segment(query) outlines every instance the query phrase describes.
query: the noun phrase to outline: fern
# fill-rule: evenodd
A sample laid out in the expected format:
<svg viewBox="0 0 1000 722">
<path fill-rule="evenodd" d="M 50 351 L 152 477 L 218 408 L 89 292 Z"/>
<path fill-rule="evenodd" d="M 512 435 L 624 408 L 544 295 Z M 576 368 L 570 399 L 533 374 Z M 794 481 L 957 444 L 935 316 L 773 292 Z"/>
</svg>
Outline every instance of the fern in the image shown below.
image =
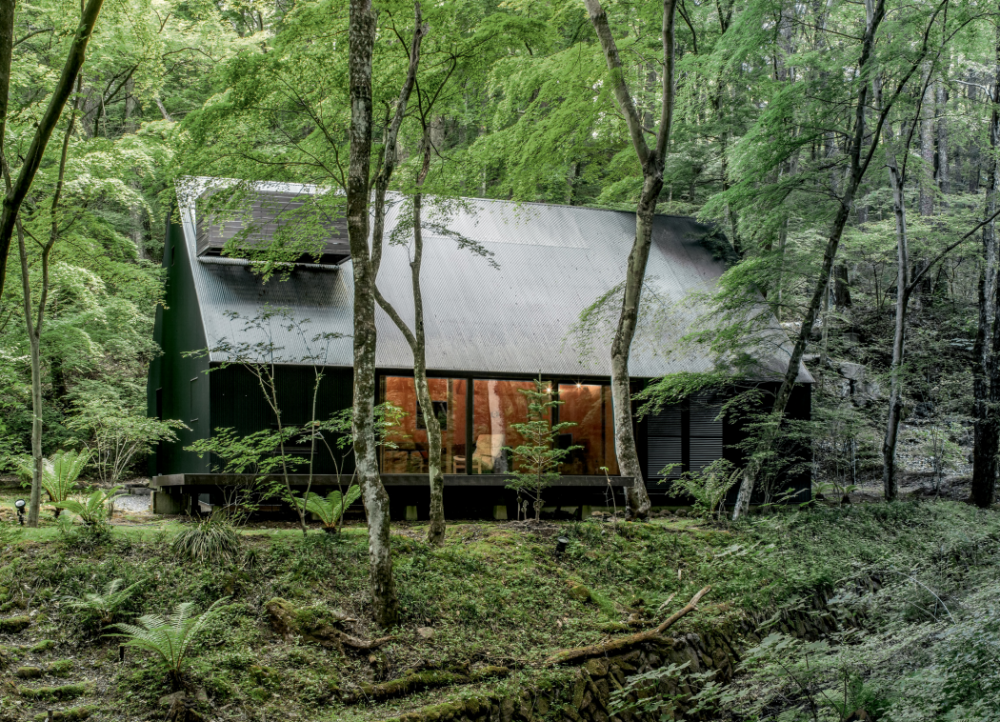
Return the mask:
<svg viewBox="0 0 1000 722">
<path fill-rule="evenodd" d="M 56 508 L 67 510 L 80 517 L 84 524 L 88 526 L 103 524 L 113 511 L 113 502 L 121 493 L 121 487 L 117 486 L 107 490 L 96 489 L 83 501 L 68 499 L 55 504 Z"/>
<path fill-rule="evenodd" d="M 114 625 L 121 633 L 110 635 L 124 639 L 123 646 L 147 650 L 153 653 L 166 670 L 175 689 L 180 687 L 187 658 L 195 639 L 211 619 L 226 608 L 227 596 L 216 601 L 203 614 L 196 614 L 197 609 L 195 604 L 188 602 L 177 605 L 173 614 L 162 616 L 153 614 L 140 617 L 135 624 L 121 623 Z"/>
<path fill-rule="evenodd" d="M 78 611 L 88 616 L 97 618 L 101 626 L 110 625 L 122 607 L 132 596 L 142 582 L 138 582 L 123 588 L 124 580 L 119 578 L 112 581 L 100 593 L 88 592 L 78 597 L 67 596 L 63 600 L 66 606 L 70 609 Z"/>
<path fill-rule="evenodd" d="M 49 496 L 50 501 L 56 504 L 67 500 L 76 488 L 76 481 L 83 469 L 90 459 L 90 453 L 87 449 L 79 452 L 69 451 L 58 452 L 43 461 L 41 485 Z M 33 463 L 29 461 L 20 463 L 20 472 L 25 478 L 30 480 L 34 471 Z M 56 506 L 54 515 L 58 518 L 62 509 Z"/>
<path fill-rule="evenodd" d="M 301 498 L 296 499 L 296 503 L 302 503 L 306 511 L 319 517 L 326 531 L 331 532 L 336 531 L 338 523 L 345 510 L 360 498 L 361 492 L 359 485 L 351 485 L 343 496 L 339 490 L 331 491 L 325 499 L 316 493 L 308 492 Z"/>
</svg>

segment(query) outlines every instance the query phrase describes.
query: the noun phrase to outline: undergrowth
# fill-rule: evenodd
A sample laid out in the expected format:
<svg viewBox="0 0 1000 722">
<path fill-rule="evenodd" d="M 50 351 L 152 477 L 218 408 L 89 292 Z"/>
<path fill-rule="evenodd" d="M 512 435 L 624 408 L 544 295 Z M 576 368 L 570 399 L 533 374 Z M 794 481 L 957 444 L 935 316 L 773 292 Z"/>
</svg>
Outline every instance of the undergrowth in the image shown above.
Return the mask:
<svg viewBox="0 0 1000 722">
<path fill-rule="evenodd" d="M 571 540 L 563 555 L 555 556 L 555 530 L 542 534 L 491 522 L 451 525 L 443 548 L 426 545 L 421 528 L 398 529 L 391 540 L 403 621 L 391 641 L 374 653 L 341 652 L 302 642 L 290 642 L 271 632 L 264 604 L 278 596 L 298 607 L 348 620 L 346 630 L 361 638 L 384 634 L 371 624 L 367 596 L 367 550 L 365 529 L 349 526 L 339 535 L 270 535 L 247 530 L 239 533 L 239 552 L 195 559 L 172 550 L 175 534 L 115 535 L 84 550 L 71 538 L 29 544 L 11 540 L 0 571 L 0 608 L 5 616 L 37 612 L 29 634 L 56 640 L 103 680 L 94 697 L 120 720 L 147 719 L 171 685 L 149 654 L 131 650 L 124 665 L 118 666 L 117 642 L 82 634 L 73 610 L 59 601 L 98 590 L 118 579 L 123 586 L 137 585 L 117 618 L 128 623 L 141 614 L 164 614 L 184 602 L 206 609 L 223 596 L 232 602 L 209 621 L 192 647 L 188 678 L 207 692 L 217 720 L 248 719 L 247 709 L 261 710 L 270 719 L 287 718 L 290 709 L 307 719 L 387 717 L 387 708 L 343 707 L 337 693 L 359 683 L 394 679 L 413 669 L 495 665 L 527 670 L 558 649 L 594 643 L 613 631 L 652 627 L 707 583 L 714 586 L 710 597 L 680 625 L 712 625 L 723 615 L 776 610 L 820 589 L 853 595 L 858 580 L 891 578 L 959 567 L 987 553 L 1000 537 L 1000 516 L 957 503 L 927 502 L 781 512 L 754 518 L 736 527 L 702 525 L 690 519 L 659 519 L 645 523 L 575 522 L 557 529 Z M 2 644 L 18 644 L 17 635 L 3 635 Z M 672 604 L 658 610 L 671 594 L 678 595 Z M 864 612 L 873 619 L 880 611 L 871 607 Z M 913 607 L 927 603 L 917 594 Z"/>
</svg>

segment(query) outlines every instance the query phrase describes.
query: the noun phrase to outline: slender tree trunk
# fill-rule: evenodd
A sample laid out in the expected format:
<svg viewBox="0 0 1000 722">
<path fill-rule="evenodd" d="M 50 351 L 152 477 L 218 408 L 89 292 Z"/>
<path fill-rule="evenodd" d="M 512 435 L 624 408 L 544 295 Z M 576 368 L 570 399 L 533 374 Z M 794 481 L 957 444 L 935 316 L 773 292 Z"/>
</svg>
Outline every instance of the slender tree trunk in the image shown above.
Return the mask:
<svg viewBox="0 0 1000 722">
<path fill-rule="evenodd" d="M 18 244 L 22 278 L 24 314 L 30 349 L 32 417 L 31 444 L 33 468 L 28 515 L 28 527 L 37 527 L 40 509 L 40 498 L 44 459 L 42 449 L 43 422 L 42 415 L 43 400 L 41 386 L 40 342 L 41 324 L 44 313 L 44 302 L 48 285 L 48 248 L 44 249 L 42 258 L 43 282 L 38 315 L 38 325 L 33 320 L 32 297 L 27 252 L 22 228 L 19 222 L 17 228 Z"/>
<path fill-rule="evenodd" d="M 29 340 L 31 369 L 32 427 L 31 441 L 33 464 L 32 483 L 29 502 L 28 523 L 29 527 L 37 527 L 40 513 L 40 502 L 44 460 L 42 447 L 43 425 L 43 402 L 41 376 L 40 344 L 44 321 L 50 282 L 49 278 L 50 254 L 60 234 L 59 215 L 70 141 L 75 128 L 76 102 L 74 104 L 63 140 L 59 164 L 57 181 L 50 208 L 51 220 L 49 238 L 41 248 L 42 283 L 37 313 L 33 308 L 27 250 L 21 221 L 17 219 L 16 226 L 22 279 L 23 305 L 26 328 Z M 4 175 L 9 191 L 11 184 L 10 174 L 4 165 Z M 76 89 L 80 90 L 79 78 Z"/>
<path fill-rule="evenodd" d="M 675 44 L 674 25 L 677 0 L 663 0 L 663 17 L 661 35 L 664 63 L 659 127 L 656 134 L 655 147 L 651 148 L 646 144 L 642 122 L 624 78 L 624 71 L 605 11 L 598 0 L 584 0 L 588 13 L 603 50 L 616 100 L 627 124 L 634 149 L 643 168 L 643 184 L 636 212 L 636 235 L 628 260 L 622 306 L 611 348 L 611 384 L 614 409 L 615 445 L 621 472 L 633 480 L 627 491 L 628 510 L 635 517 L 644 517 L 648 514 L 650 505 L 634 439 L 630 381 L 628 366 L 631 347 L 637 326 L 639 305 L 650 248 L 653 223 L 658 199 L 663 186 L 663 170 L 672 124 L 675 93 Z"/>
<path fill-rule="evenodd" d="M 920 123 L 920 143 L 922 166 L 919 200 L 920 215 L 925 217 L 933 215 L 934 209 L 934 193 L 935 189 L 934 176 L 934 137 L 935 133 L 934 120 L 934 96 L 933 83 L 925 82 L 925 89 L 922 104 L 923 111 Z M 931 73 L 931 68 L 928 64 L 926 73 Z"/>
<path fill-rule="evenodd" d="M 998 452 L 1000 448 L 1000 420 L 998 416 L 996 402 L 1000 392 L 994 384 L 1000 364 L 999 351 L 996 344 L 998 303 L 997 283 L 998 275 L 998 253 L 995 221 L 990 220 L 983 226 L 982 241 L 982 261 L 979 283 L 979 304 L 978 325 L 974 351 L 975 363 L 973 370 L 974 414 L 975 419 L 973 460 L 972 499 L 978 507 L 987 508 L 993 503 L 998 469 Z M 1000 188 L 1000 170 L 996 155 L 1000 147 L 1000 25 L 997 32 L 994 86 L 990 127 L 990 147 L 984 218 L 991 219 L 997 208 L 997 195 Z"/>
<path fill-rule="evenodd" d="M 825 295 L 842 234 L 850 215 L 855 195 L 870 161 L 871 155 L 861 158 L 865 139 L 865 112 L 869 96 L 869 82 L 865 79 L 873 52 L 875 36 L 885 14 L 885 0 L 878 0 L 869 13 L 858 66 L 862 81 L 859 89 L 852 137 L 849 148 L 850 166 L 843 195 L 829 235 L 817 281 L 804 317 L 801 328 L 793 348 L 784 377 L 773 404 L 771 422 L 764 431 L 744 471 L 733 515 L 734 520 L 748 512 L 757 479 L 772 452 L 779 433 L 783 416 L 797 379 L 802 358 Z M 881 127 L 881 121 L 872 134 L 871 141 L 872 147 L 878 143 Z M 882 117 L 889 111 L 885 108 Z"/>
<path fill-rule="evenodd" d="M 897 240 L 897 300 L 890 372 L 890 393 L 886 429 L 882 447 L 883 457 L 883 483 L 885 500 L 892 501 L 898 497 L 898 484 L 895 461 L 902 402 L 901 368 L 904 355 L 905 327 L 910 293 L 909 284 L 909 257 L 903 179 L 898 167 L 895 153 L 891 145 L 891 138 L 887 138 L 887 163 L 892 191 Z M 892 132 L 887 127 L 887 136 Z"/>
<path fill-rule="evenodd" d="M 417 184 L 418 191 L 414 198 L 414 256 L 411 263 L 412 289 L 414 301 L 414 316 L 415 344 L 413 350 L 415 379 L 419 401 L 423 410 L 429 445 L 428 459 L 430 494 L 430 507 L 428 535 L 428 542 L 436 546 L 444 543 L 446 529 L 443 500 L 444 492 L 444 482 L 442 464 L 442 437 L 440 423 L 434 412 L 427 378 L 425 329 L 420 278 L 423 248 L 422 225 L 422 188 L 429 168 L 431 148 L 430 139 L 426 138 L 424 144 L 424 158 Z"/>
<path fill-rule="evenodd" d="M 948 94 L 944 82 L 939 80 L 936 85 L 937 103 L 937 142 L 938 188 L 942 196 L 942 203 L 944 203 L 944 197 L 950 193 L 950 173 L 946 117 Z"/>
<path fill-rule="evenodd" d="M 13 49 L 14 18 L 15 12 L 15 0 L 0 0 L 0 160 L 3 157 L 6 121 L 8 112 L 10 79 Z M 0 283 L 0 291 L 2 291 L 2 283 Z"/>
<path fill-rule="evenodd" d="M 412 332 L 399 314 L 380 293 L 375 297 L 380 306 L 390 317 L 403 334 L 411 348 L 414 361 L 414 382 L 417 399 L 424 419 L 428 440 L 428 469 L 430 493 L 430 511 L 428 533 L 428 542 L 434 545 L 444 544 L 446 526 L 443 507 L 444 484 L 442 458 L 442 435 L 440 422 L 434 412 L 427 375 L 425 329 L 422 296 L 420 281 L 423 248 L 422 225 L 422 187 L 429 169 L 431 147 L 430 128 L 426 128 L 421 144 L 423 163 L 417 181 L 418 192 L 414 195 L 413 208 L 414 256 L 410 262 L 412 291 L 414 303 L 414 327 Z"/>
<path fill-rule="evenodd" d="M 0 298 L 3 294 L 6 274 L 6 264 L 18 212 L 29 190 L 42 159 L 47 144 L 54 130 L 66 101 L 71 93 L 79 71 L 85 59 L 86 48 L 92 33 L 104 0 L 88 0 L 85 7 L 66 61 L 47 108 L 37 123 L 34 135 L 16 179 L 3 200 L 3 209 L 0 215 Z M 3 34 L 4 12 L 0 12 L 0 42 Z M 6 51 L 0 47 L 0 66 L 5 61 Z M 0 67 L 0 86 L 4 81 L 4 69 Z M 6 78 L 9 84 L 9 71 Z"/>
<path fill-rule="evenodd" d="M 376 17 L 369 0 L 351 0 L 349 26 L 350 151 L 347 184 L 347 217 L 354 283 L 354 377 L 352 426 L 356 464 L 368 518 L 369 539 L 370 591 L 375 621 L 382 626 L 393 626 L 398 620 L 398 603 L 393 578 L 390 539 L 389 497 L 381 481 L 377 463 L 374 414 L 376 333 L 375 314 L 375 268 L 368 245 L 369 217 L 369 174 L 372 140 L 372 58 L 376 33 Z"/>
</svg>

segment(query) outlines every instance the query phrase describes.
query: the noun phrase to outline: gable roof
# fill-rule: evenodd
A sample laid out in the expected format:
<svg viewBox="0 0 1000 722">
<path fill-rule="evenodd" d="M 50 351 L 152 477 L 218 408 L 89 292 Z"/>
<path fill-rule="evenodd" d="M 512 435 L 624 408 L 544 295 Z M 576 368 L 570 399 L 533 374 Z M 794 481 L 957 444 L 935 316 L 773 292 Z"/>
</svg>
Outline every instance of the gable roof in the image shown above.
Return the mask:
<svg viewBox="0 0 1000 722">
<path fill-rule="evenodd" d="M 428 371 L 609 377 L 610 325 L 594 338 L 589 353 L 571 331 L 581 312 L 622 282 L 635 231 L 635 215 L 625 212 L 578 207 L 475 199 L 467 199 L 452 209 L 442 230 L 425 230 L 421 284 L 424 301 Z M 214 348 L 227 341 L 258 342 L 266 333 L 246 330 L 243 319 L 257 316 L 265 305 L 285 309 L 302 325 L 290 331 L 276 318 L 267 329 L 284 363 L 310 363 L 314 357 L 331 366 L 353 366 L 353 279 L 350 259 L 337 266 L 297 265 L 286 280 L 260 281 L 245 260 L 196 256 L 198 217 L 192 194 L 178 194 L 184 235 L 209 348 Z M 669 373 L 710 371 L 713 363 L 703 349 L 680 343 L 706 309 L 700 296 L 711 292 L 725 267 L 703 244 L 713 230 L 689 217 L 656 216 L 643 296 L 656 311 L 643 314 L 630 359 L 630 374 L 636 378 L 658 377 Z M 404 212 L 397 197 L 387 213 L 384 253 L 377 281 L 382 294 L 411 325 L 413 310 L 408 248 L 387 242 Z M 409 346 L 389 317 L 377 308 L 377 367 L 411 371 L 413 360 Z M 790 345 L 780 328 L 775 357 L 761 360 L 764 368 L 779 375 L 784 371 Z M 315 194 L 315 187 L 285 184 L 259 184 L 261 192 Z M 496 268 L 485 258 L 457 245 L 456 236 L 489 252 Z M 316 342 L 311 339 L 318 333 L 342 334 L 342 338 Z M 214 351 L 211 361 L 230 360 L 225 352 Z M 798 380 L 813 381 L 803 365 Z"/>
</svg>

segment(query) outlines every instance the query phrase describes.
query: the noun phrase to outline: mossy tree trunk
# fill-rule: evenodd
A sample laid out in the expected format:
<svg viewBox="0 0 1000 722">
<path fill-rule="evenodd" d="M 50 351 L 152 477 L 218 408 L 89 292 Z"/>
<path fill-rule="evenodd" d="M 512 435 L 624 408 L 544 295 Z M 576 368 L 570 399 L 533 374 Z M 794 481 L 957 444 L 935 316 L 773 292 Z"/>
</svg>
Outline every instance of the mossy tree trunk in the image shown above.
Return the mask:
<svg viewBox="0 0 1000 722">
<path fill-rule="evenodd" d="M 664 66 L 662 79 L 661 112 L 654 147 L 650 148 L 645 140 L 642 120 L 625 81 L 624 70 L 606 13 L 599 0 L 585 0 L 585 4 L 604 53 L 615 98 L 627 125 L 633 146 L 643 170 L 643 185 L 636 212 L 636 234 L 627 264 L 622 306 L 611 349 L 611 383 L 614 406 L 615 446 L 621 473 L 632 478 L 632 484 L 627 490 L 629 513 L 637 517 L 646 517 L 650 505 L 634 439 L 630 380 L 628 367 L 630 352 L 638 321 L 639 305 L 650 248 L 653 223 L 659 196 L 663 186 L 663 171 L 672 125 L 675 90 L 674 74 L 675 56 L 674 24 L 677 0 L 663 0 L 662 42 Z"/>
</svg>

